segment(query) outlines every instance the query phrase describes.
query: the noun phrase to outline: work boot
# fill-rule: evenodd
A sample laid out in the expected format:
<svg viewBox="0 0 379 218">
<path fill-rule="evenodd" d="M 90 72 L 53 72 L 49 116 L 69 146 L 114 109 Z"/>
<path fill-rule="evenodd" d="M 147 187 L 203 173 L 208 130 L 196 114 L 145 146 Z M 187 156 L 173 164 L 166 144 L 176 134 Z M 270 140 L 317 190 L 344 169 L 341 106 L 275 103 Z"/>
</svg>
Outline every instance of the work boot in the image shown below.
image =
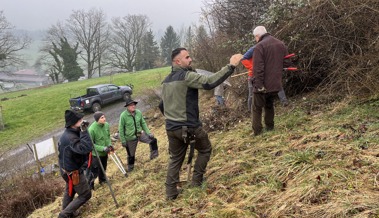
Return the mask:
<svg viewBox="0 0 379 218">
<path fill-rule="evenodd" d="M 130 172 L 134 170 L 134 167 L 135 157 L 133 156 L 129 157 L 128 158 L 128 172 Z"/>
<path fill-rule="evenodd" d="M 152 160 L 158 157 L 159 156 L 158 151 L 159 150 L 152 150 L 150 153 L 150 160 Z"/>
<path fill-rule="evenodd" d="M 167 196 L 166 200 L 169 201 L 171 201 L 177 199 L 177 198 L 179 194 L 178 194 L 171 196 Z"/>
<path fill-rule="evenodd" d="M 128 172 L 132 172 L 134 169 L 134 165 L 128 165 Z"/>
<path fill-rule="evenodd" d="M 287 107 L 289 104 L 288 100 L 286 100 L 282 102 L 282 106 L 285 107 Z"/>
<path fill-rule="evenodd" d="M 167 196 L 166 199 L 167 201 L 171 201 L 177 199 L 178 195 L 183 192 L 183 189 L 181 188 L 177 188 L 177 192 L 179 193 L 176 194 L 171 196 Z"/>
<path fill-rule="evenodd" d="M 157 139 L 156 138 L 152 138 L 154 139 L 149 143 L 150 149 L 150 160 L 151 160 L 158 157 L 159 154 L 158 151 Z"/>
</svg>

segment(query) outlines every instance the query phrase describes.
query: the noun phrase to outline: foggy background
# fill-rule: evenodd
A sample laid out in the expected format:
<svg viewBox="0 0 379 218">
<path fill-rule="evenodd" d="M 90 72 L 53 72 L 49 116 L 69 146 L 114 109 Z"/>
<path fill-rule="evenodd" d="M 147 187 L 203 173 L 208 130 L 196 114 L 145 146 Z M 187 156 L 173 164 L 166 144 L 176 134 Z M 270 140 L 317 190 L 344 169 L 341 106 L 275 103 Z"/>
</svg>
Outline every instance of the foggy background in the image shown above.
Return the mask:
<svg viewBox="0 0 379 218">
<path fill-rule="evenodd" d="M 184 25 L 187 26 L 197 22 L 201 12 L 202 0 L 161 0 L 157 1 L 153 0 L 0 0 L 0 10 L 2 10 L 8 21 L 14 25 L 16 29 L 33 30 L 45 30 L 50 26 L 57 23 L 59 21 L 63 21 L 67 19 L 73 10 L 87 10 L 92 8 L 101 9 L 105 12 L 109 21 L 113 17 L 122 17 L 128 14 L 140 14 L 147 15 L 152 23 L 152 30 L 156 33 L 163 31 L 170 25 L 177 29 Z"/>
</svg>

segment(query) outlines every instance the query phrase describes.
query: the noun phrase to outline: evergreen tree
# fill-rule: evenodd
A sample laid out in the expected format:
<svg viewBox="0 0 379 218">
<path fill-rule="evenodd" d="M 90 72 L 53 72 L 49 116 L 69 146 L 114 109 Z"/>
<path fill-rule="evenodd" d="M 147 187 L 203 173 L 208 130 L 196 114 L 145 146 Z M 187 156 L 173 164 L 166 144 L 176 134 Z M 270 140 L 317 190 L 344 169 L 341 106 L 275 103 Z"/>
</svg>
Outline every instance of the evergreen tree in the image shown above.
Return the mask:
<svg viewBox="0 0 379 218">
<path fill-rule="evenodd" d="M 167 65 L 171 65 L 171 52 L 176 48 L 180 47 L 180 39 L 176 32 L 174 30 L 172 26 L 171 25 L 167 27 L 165 34 L 161 40 L 161 44 L 160 44 L 162 52 L 162 57 L 166 62 Z"/>
<path fill-rule="evenodd" d="M 60 68 L 62 75 L 69 81 L 74 81 L 78 80 L 80 76 L 84 76 L 83 71 L 80 67 L 77 61 L 77 57 L 80 52 L 77 52 L 78 46 L 78 42 L 74 48 L 71 48 L 66 38 L 61 38 L 58 47 L 54 42 L 53 45 L 53 50 L 49 52 L 54 58 L 58 66 L 64 66 L 62 67 L 64 68 L 60 67 Z M 61 59 L 58 58 L 59 55 Z"/>
<path fill-rule="evenodd" d="M 157 43 L 154 39 L 154 36 L 152 30 L 149 30 L 144 36 L 142 40 L 141 47 L 137 56 L 137 69 L 142 70 L 147 69 L 151 69 L 155 67 L 154 63 L 159 57 L 159 47 Z"/>
<path fill-rule="evenodd" d="M 186 31 L 185 30 L 184 41 L 184 46 L 188 51 L 191 55 L 192 54 L 192 50 L 194 45 L 194 37 L 195 37 L 191 27 L 190 25 Z"/>
</svg>

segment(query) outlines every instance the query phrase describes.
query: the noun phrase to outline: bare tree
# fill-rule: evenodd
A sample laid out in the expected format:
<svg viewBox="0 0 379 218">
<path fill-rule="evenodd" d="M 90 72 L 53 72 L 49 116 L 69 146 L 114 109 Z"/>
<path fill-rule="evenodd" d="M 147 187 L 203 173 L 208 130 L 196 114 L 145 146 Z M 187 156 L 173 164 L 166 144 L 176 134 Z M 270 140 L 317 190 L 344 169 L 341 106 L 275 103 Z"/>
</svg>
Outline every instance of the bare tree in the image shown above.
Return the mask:
<svg viewBox="0 0 379 218">
<path fill-rule="evenodd" d="M 17 54 L 17 52 L 28 47 L 32 40 L 26 35 L 18 36 L 11 32 L 14 28 L 7 20 L 5 16 L 3 15 L 3 11 L 0 11 L 0 69 L 21 64 L 23 64 L 23 60 L 22 60 L 20 55 Z"/>
<path fill-rule="evenodd" d="M 110 40 L 111 44 L 109 48 L 110 56 L 110 62 L 112 66 L 122 69 L 126 69 L 130 71 L 135 67 L 136 63 L 136 56 L 139 49 L 141 45 L 141 41 L 143 37 L 147 32 L 150 25 L 148 17 L 144 15 L 129 15 L 122 18 L 117 17 L 112 19 L 112 36 Z"/>
<path fill-rule="evenodd" d="M 95 72 L 95 70 L 100 67 L 99 62 L 104 51 L 104 46 L 101 44 L 106 41 L 106 38 L 108 34 L 108 27 L 106 21 L 106 17 L 101 9 L 97 10 L 93 8 L 86 12 L 83 10 L 77 10 L 73 12 L 68 20 L 68 27 L 72 35 L 72 39 L 79 42 L 80 47 L 85 51 L 81 53 L 81 56 L 87 65 L 87 72 L 88 78 L 91 78 Z"/>
<path fill-rule="evenodd" d="M 66 38 L 68 34 L 67 33 L 68 31 L 66 26 L 62 22 L 58 21 L 56 25 L 52 25 L 47 31 L 47 35 L 44 39 L 44 44 L 40 51 L 41 55 L 37 61 L 37 64 L 41 66 L 41 70 L 48 74 L 54 83 L 59 83 L 63 81 L 62 73 L 63 71 L 62 59 L 58 56 L 50 53 L 53 48 L 53 44 L 58 44 L 61 38 Z"/>
<path fill-rule="evenodd" d="M 103 66 L 109 65 L 105 56 L 107 55 L 107 50 L 109 46 L 110 31 L 110 27 L 107 23 L 102 29 L 101 27 L 98 33 L 98 37 L 96 37 L 95 45 L 96 49 L 95 49 L 98 53 L 97 66 L 93 69 L 98 71 L 98 76 L 101 77 L 101 74 Z"/>
</svg>

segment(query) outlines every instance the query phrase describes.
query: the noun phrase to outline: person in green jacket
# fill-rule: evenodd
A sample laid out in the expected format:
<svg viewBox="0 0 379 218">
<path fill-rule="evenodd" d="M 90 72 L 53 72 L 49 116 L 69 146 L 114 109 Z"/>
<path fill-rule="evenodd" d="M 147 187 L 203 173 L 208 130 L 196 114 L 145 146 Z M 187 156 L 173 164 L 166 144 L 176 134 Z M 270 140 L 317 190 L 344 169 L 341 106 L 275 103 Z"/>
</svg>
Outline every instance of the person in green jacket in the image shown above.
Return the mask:
<svg viewBox="0 0 379 218">
<path fill-rule="evenodd" d="M 107 168 L 108 153 L 113 150 L 111 143 L 110 133 L 110 129 L 109 125 L 106 121 L 106 118 L 103 112 L 99 111 L 94 113 L 94 117 L 95 121 L 91 124 L 88 130 L 94 145 L 94 149 L 96 149 L 98 156 L 99 154 L 100 161 L 103 166 L 105 172 Z M 99 177 L 99 183 L 101 184 L 107 181 L 104 173 L 101 169 L 100 164 L 96 155 L 96 153 L 93 149 L 92 154 L 92 162 L 90 168 L 89 183 L 91 188 L 94 190 L 94 182 L 97 177 Z"/>
<path fill-rule="evenodd" d="M 125 107 L 127 109 L 121 113 L 119 123 L 119 133 L 122 145 L 122 146 L 126 148 L 127 153 L 128 171 L 132 171 L 134 168 L 136 148 L 137 148 L 138 141 L 149 144 L 150 148 L 150 158 L 151 160 L 158 157 L 158 149 L 157 140 L 154 136 L 150 131 L 144 118 L 140 110 L 136 109 L 136 105 L 138 102 L 131 99 L 127 99 Z"/>
</svg>

